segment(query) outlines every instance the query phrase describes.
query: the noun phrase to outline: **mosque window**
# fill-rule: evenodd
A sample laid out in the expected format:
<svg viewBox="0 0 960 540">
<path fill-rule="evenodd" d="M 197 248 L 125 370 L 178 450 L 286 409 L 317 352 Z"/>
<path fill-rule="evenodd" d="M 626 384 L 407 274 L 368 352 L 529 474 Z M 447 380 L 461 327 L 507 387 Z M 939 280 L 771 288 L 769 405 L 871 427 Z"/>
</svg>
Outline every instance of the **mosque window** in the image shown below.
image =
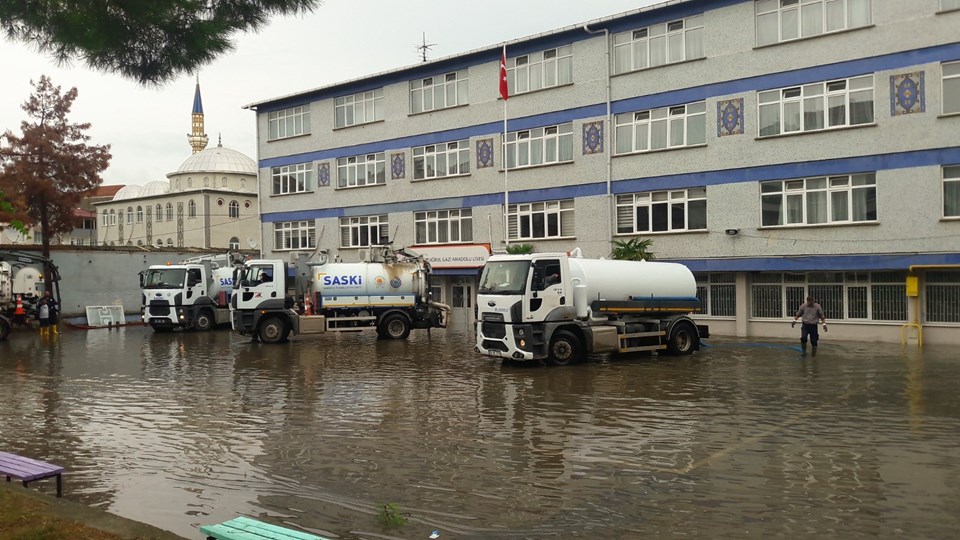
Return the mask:
<svg viewBox="0 0 960 540">
<path fill-rule="evenodd" d="M 204 179 L 203 183 L 204 187 L 209 187 L 209 177 L 204 177 Z"/>
<path fill-rule="evenodd" d="M 217 203 L 217 205 L 222 207 L 223 206 L 225 202 L 224 199 L 220 198 L 218 198 Z"/>
<path fill-rule="evenodd" d="M 196 205 L 195 201 L 191 199 L 188 203 L 188 218 L 195 218 L 196 216 Z"/>
<path fill-rule="evenodd" d="M 132 207 L 128 207 L 127 210 L 126 217 L 127 215 L 127 225 L 132 224 L 133 220 L 133 211 Z"/>
<path fill-rule="evenodd" d="M 229 218 L 239 218 L 239 203 L 236 201 L 231 201 L 229 205 Z"/>
<path fill-rule="evenodd" d="M 174 218 L 174 214 L 173 207 L 172 203 L 167 203 L 166 208 L 166 220 L 169 221 L 173 221 Z"/>
<path fill-rule="evenodd" d="M 227 187 L 227 177 L 222 177 L 221 182 L 221 187 Z"/>
<path fill-rule="evenodd" d="M 162 221 L 162 206 L 158 203 L 155 208 L 155 213 L 157 217 L 157 221 Z"/>
<path fill-rule="evenodd" d="M 192 188 L 193 187 L 192 178 L 188 178 L 187 181 L 187 186 L 188 188 Z"/>
<path fill-rule="evenodd" d="M 229 245 L 228 249 L 233 250 L 238 250 L 240 247 L 239 238 L 237 237 L 232 237 L 229 241 Z"/>
<path fill-rule="evenodd" d="M 142 223 L 144 218 L 144 213 L 142 205 L 137 207 L 136 216 L 136 222 L 138 223 Z"/>
</svg>

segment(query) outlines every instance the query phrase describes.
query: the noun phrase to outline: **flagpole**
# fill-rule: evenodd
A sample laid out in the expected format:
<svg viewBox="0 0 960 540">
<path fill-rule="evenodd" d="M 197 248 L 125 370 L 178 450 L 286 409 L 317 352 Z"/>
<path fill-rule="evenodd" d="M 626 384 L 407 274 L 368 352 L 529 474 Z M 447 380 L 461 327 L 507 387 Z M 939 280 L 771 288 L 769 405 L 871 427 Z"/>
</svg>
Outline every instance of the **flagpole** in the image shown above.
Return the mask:
<svg viewBox="0 0 960 540">
<path fill-rule="evenodd" d="M 510 241 L 509 234 L 509 194 L 508 173 L 507 142 L 508 126 L 507 122 L 508 114 L 507 106 L 508 96 L 506 89 L 506 45 L 504 44 L 502 53 L 501 64 L 501 95 L 503 102 L 503 140 L 502 151 L 504 171 L 504 232 L 505 246 L 509 246 Z"/>
</svg>

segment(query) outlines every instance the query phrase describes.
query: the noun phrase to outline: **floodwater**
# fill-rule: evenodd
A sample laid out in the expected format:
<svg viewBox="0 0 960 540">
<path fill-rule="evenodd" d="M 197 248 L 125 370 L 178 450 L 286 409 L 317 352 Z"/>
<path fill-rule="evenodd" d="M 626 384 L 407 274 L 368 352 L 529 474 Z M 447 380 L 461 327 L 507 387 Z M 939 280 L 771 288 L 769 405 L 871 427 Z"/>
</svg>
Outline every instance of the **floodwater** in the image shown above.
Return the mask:
<svg viewBox="0 0 960 540">
<path fill-rule="evenodd" d="M 831 341 L 841 326 L 824 339 L 818 358 L 799 359 L 795 343 L 753 343 L 717 339 L 695 356 L 679 358 L 638 356 L 563 368 L 502 365 L 472 353 L 473 335 L 468 329 L 413 333 L 408 342 L 384 342 L 367 333 L 317 337 L 274 346 L 255 343 L 229 332 L 156 334 L 142 326 L 113 330 L 67 331 L 57 339 L 16 330 L 0 347 L 0 449 L 65 465 L 65 497 L 192 538 L 201 537 L 196 527 L 247 514 L 335 538 L 426 538 L 436 529 L 445 538 L 809 537 L 960 537 L 960 360 L 953 350 Z M 378 522 L 378 510 L 389 502 L 409 516 L 407 525 L 388 529 Z M 36 488 L 52 493 L 53 481 L 41 481 Z"/>
</svg>

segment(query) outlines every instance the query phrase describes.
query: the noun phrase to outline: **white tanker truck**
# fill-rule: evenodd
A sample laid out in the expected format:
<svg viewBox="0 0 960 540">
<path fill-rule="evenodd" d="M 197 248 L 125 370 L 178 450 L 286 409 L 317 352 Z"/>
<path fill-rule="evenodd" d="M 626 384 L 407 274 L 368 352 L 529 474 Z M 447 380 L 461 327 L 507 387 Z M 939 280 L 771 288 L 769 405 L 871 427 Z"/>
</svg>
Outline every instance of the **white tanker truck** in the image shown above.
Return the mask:
<svg viewBox="0 0 960 540">
<path fill-rule="evenodd" d="M 709 327 L 697 324 L 687 315 L 700 309 L 694 276 L 685 266 L 674 263 L 584 259 L 577 250 L 572 254 L 497 255 L 490 258 L 485 265 L 478 290 L 477 352 L 490 356 L 523 361 L 546 360 L 560 366 L 580 361 L 588 354 L 659 351 L 677 355 L 690 354 L 700 348 L 700 339 L 709 337 Z"/>
<path fill-rule="evenodd" d="M 154 265 L 140 272 L 140 286 L 142 295 L 141 314 L 142 321 L 157 331 L 170 331 L 176 328 L 192 329 L 207 331 L 219 324 L 226 324 L 230 322 L 229 300 L 232 293 L 234 266 L 240 262 L 234 254 L 217 254 L 201 256 L 184 260 L 176 264 Z"/>
<path fill-rule="evenodd" d="M 252 260 L 244 264 L 235 283 L 231 304 L 233 329 L 244 335 L 251 335 L 266 343 L 284 342 L 291 332 L 295 335 L 319 334 L 327 332 L 373 330 L 383 339 L 406 339 L 412 329 L 443 328 L 450 308 L 429 298 L 431 267 L 420 255 L 404 249 L 386 250 L 373 261 L 354 263 L 328 262 L 324 253 L 320 263 L 311 263 L 308 269 L 290 277 L 288 264 L 280 260 Z M 286 295 L 289 288 L 306 291 L 305 299 L 310 302 L 310 308 L 304 316 L 294 310 L 294 299 Z M 288 278 L 301 281 L 288 288 Z"/>
</svg>

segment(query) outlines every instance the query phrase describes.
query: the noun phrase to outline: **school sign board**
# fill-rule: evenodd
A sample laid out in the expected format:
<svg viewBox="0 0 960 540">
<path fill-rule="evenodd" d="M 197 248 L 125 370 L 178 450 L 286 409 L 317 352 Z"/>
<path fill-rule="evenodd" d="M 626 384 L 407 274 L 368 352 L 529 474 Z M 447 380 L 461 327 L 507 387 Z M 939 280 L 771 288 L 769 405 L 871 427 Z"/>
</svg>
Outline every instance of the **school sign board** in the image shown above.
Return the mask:
<svg viewBox="0 0 960 540">
<path fill-rule="evenodd" d="M 410 246 L 410 249 L 423 256 L 426 261 L 435 269 L 469 269 L 482 267 L 491 254 L 490 244 L 458 244 L 456 245 L 430 246 Z"/>
</svg>

